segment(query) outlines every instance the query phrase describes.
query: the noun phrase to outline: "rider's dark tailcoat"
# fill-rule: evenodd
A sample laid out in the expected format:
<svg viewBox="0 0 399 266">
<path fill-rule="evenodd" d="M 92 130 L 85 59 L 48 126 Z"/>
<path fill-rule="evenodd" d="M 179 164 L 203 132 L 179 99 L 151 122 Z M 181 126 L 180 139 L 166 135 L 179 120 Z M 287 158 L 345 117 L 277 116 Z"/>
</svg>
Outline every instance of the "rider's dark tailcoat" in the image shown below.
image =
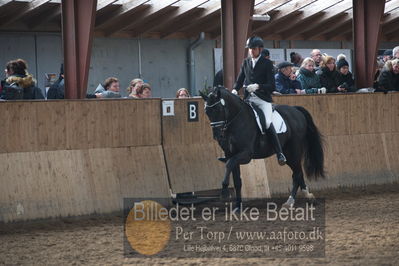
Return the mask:
<svg viewBox="0 0 399 266">
<path fill-rule="evenodd" d="M 252 68 L 252 61 L 250 57 L 246 58 L 243 62 L 239 75 L 233 88 L 239 91 L 243 86 L 243 85 L 247 86 L 255 83 L 259 85 L 259 89 L 255 93 L 258 97 L 268 102 L 272 102 L 271 94 L 275 89 L 275 80 L 273 72 L 273 64 L 270 60 L 265 58 L 261 56 L 258 60 L 254 68 Z M 249 93 L 245 90 L 244 98 L 248 98 Z"/>
</svg>

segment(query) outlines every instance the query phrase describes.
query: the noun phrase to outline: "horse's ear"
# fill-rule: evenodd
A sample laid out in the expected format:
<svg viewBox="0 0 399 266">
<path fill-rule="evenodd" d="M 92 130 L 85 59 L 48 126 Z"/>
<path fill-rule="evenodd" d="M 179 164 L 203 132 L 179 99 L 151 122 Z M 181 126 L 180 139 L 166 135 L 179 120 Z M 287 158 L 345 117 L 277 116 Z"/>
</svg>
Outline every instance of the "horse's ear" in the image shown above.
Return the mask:
<svg viewBox="0 0 399 266">
<path fill-rule="evenodd" d="M 208 96 L 201 90 L 200 89 L 199 93 L 202 98 L 206 101 L 208 100 Z"/>
</svg>

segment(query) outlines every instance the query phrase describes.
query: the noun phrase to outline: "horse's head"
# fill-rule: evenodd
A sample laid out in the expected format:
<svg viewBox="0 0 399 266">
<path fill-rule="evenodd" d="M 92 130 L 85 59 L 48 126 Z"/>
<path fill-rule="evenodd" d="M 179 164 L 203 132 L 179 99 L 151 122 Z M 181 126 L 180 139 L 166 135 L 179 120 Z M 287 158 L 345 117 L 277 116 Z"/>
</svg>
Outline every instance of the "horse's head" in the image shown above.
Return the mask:
<svg viewBox="0 0 399 266">
<path fill-rule="evenodd" d="M 204 92 L 200 92 L 200 94 L 205 101 L 205 112 L 209 119 L 211 123 L 210 124 L 213 130 L 214 138 L 217 139 L 222 136 L 223 133 L 228 122 L 229 109 L 228 102 L 229 101 L 228 96 L 229 92 L 223 87 L 219 86 L 212 89 L 207 96 Z"/>
<path fill-rule="evenodd" d="M 210 120 L 212 125 L 213 122 L 224 121 L 226 120 L 226 102 L 224 98 L 223 100 L 222 94 L 222 90 L 227 90 L 226 89 L 220 86 L 214 88 L 207 95 L 201 91 L 200 94 L 205 101 L 205 112 Z"/>
</svg>

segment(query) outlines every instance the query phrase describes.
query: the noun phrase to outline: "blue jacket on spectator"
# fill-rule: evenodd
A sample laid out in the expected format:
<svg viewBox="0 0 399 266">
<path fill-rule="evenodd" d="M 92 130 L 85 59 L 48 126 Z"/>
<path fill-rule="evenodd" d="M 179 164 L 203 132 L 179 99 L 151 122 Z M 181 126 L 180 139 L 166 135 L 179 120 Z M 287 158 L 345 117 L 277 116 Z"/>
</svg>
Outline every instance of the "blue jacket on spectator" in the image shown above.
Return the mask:
<svg viewBox="0 0 399 266">
<path fill-rule="evenodd" d="M 281 72 L 278 72 L 275 76 L 276 90 L 282 94 L 297 94 L 296 89 L 302 90 L 301 89 L 301 83 L 297 80 L 292 80 Z"/>
</svg>

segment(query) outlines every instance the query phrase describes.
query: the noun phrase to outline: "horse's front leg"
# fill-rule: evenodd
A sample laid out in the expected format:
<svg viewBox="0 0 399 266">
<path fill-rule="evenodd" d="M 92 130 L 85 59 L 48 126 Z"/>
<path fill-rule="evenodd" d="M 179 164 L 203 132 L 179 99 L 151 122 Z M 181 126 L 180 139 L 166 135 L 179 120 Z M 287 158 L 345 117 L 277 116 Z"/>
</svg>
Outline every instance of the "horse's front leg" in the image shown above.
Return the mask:
<svg viewBox="0 0 399 266">
<path fill-rule="evenodd" d="M 225 168 L 225 174 L 224 179 L 222 183 L 222 197 L 228 197 L 229 193 L 229 190 L 228 190 L 230 174 L 233 172 L 234 183 L 237 197 L 238 198 L 236 199 L 240 201 L 238 205 L 240 205 L 241 201 L 241 185 L 240 170 L 239 168 L 240 164 L 246 164 L 250 162 L 251 158 L 250 154 L 248 151 L 244 151 L 237 154 L 231 157 L 227 162 Z"/>
</svg>

